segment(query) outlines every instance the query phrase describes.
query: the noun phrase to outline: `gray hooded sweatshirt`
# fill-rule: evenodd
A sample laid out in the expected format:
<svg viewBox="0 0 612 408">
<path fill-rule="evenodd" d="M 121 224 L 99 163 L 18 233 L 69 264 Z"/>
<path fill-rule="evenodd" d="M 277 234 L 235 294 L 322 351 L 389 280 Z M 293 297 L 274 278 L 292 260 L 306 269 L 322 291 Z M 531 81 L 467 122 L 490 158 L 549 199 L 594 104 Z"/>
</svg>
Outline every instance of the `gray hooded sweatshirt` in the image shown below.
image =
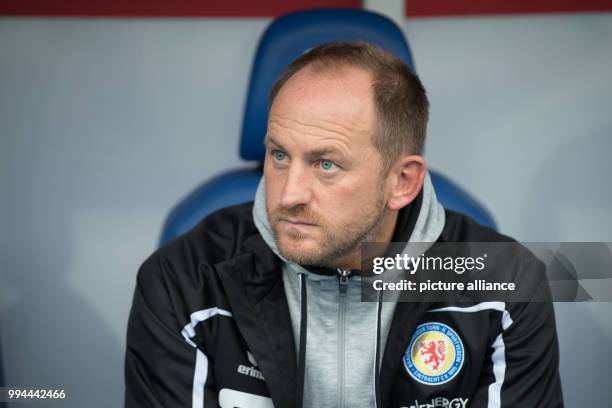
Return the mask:
<svg viewBox="0 0 612 408">
<path fill-rule="evenodd" d="M 376 407 L 375 376 L 380 366 L 380 359 L 375 363 L 377 349 L 381 350 L 378 355 L 382 355 L 395 309 L 395 302 L 361 302 L 361 276 L 356 276 L 344 279 L 334 276 L 317 274 L 297 264 L 288 261 L 279 253 L 266 212 L 265 184 L 262 178 L 257 190 L 253 212 L 254 222 L 265 242 L 283 261 L 283 282 L 289 308 L 296 348 L 303 357 L 304 382 L 303 407 Z M 418 215 L 408 242 L 434 243 L 438 238 L 444 226 L 445 218 L 444 209 L 438 201 L 428 173 L 423 184 L 421 207 L 416 209 Z M 305 330 L 307 334 L 305 349 L 301 349 L 300 338 L 302 314 L 305 310 L 307 316 Z M 302 296 L 307 300 L 302 311 Z M 306 288 L 302 292 L 302 282 Z"/>
</svg>

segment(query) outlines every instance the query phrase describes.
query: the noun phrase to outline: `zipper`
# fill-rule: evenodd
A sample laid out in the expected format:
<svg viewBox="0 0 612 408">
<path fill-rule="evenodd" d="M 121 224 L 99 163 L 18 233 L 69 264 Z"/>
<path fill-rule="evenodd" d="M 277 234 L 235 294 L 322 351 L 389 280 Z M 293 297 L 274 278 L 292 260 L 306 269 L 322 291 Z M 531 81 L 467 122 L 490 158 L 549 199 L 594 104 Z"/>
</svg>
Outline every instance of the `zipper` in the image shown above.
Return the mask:
<svg viewBox="0 0 612 408">
<path fill-rule="evenodd" d="M 351 274 L 351 270 L 344 270 L 338 269 L 340 303 L 339 307 L 338 344 L 338 354 L 339 358 L 338 371 L 338 408 L 344 408 L 345 402 L 345 343 L 346 321 L 347 299 L 347 292 L 349 280 Z"/>
</svg>

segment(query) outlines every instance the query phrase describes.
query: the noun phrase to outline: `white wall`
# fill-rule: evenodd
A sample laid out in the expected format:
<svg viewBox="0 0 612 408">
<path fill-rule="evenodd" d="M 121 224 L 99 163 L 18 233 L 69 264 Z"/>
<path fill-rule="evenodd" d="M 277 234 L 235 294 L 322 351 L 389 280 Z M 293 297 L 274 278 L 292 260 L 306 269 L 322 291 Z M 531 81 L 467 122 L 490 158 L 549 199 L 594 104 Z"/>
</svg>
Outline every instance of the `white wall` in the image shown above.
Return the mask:
<svg viewBox="0 0 612 408">
<path fill-rule="evenodd" d="M 123 19 L 4 19 L 0 19 L 0 335 L 7 384 L 16 385 L 53 385 L 66 387 L 73 400 L 64 406 L 108 407 L 122 405 L 122 372 L 125 329 L 137 267 L 156 245 L 163 219 L 173 204 L 203 180 L 222 170 L 238 166 L 237 142 L 248 73 L 255 44 L 268 19 L 141 20 Z M 430 164 L 470 190 L 494 212 L 502 231 L 524 241 L 612 240 L 611 182 L 612 166 L 606 158 L 612 151 L 612 14 L 563 16 L 417 20 L 404 24 L 420 74 L 430 94 L 432 113 L 427 155 Z M 612 400 L 608 367 L 612 366 L 610 304 L 556 304 L 567 407 Z"/>
</svg>

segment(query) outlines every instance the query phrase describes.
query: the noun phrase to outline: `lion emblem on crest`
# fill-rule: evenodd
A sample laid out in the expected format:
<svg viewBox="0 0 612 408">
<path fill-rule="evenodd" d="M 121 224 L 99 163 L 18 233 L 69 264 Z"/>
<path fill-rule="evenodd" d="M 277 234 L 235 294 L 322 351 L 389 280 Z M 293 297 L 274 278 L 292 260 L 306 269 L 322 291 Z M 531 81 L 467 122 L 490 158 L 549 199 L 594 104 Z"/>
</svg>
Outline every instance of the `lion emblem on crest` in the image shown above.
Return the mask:
<svg viewBox="0 0 612 408">
<path fill-rule="evenodd" d="M 444 362 L 446 355 L 446 345 L 444 340 L 438 340 L 436 341 L 426 341 L 421 343 L 419 349 L 419 354 L 424 364 L 426 364 L 430 367 L 432 371 L 438 371 L 440 364 Z"/>
</svg>

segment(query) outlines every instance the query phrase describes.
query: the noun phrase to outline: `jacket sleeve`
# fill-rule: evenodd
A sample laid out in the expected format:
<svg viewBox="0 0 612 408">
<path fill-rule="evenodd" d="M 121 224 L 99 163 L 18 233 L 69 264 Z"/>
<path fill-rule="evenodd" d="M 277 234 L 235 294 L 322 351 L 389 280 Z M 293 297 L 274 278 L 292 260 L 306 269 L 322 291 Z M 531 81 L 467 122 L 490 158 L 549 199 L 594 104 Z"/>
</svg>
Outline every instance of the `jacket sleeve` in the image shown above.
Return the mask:
<svg viewBox="0 0 612 408">
<path fill-rule="evenodd" d="M 562 391 L 559 373 L 559 351 L 553 304 L 550 300 L 550 292 L 545 277 L 543 263 L 532 263 L 530 274 L 541 277 L 536 285 L 542 291 L 530 302 L 506 303 L 499 331 L 493 339 L 490 350 L 490 357 L 482 372 L 471 406 L 476 407 L 519 407 L 528 406 L 542 408 L 563 407 Z"/>
<path fill-rule="evenodd" d="M 212 376 L 208 371 L 208 356 L 181 333 L 183 328 L 172 305 L 171 297 L 177 297 L 164 275 L 161 262 L 153 256 L 144 263 L 139 272 L 128 324 L 126 353 L 125 358 L 125 407 L 218 407 L 217 394 Z"/>
</svg>

